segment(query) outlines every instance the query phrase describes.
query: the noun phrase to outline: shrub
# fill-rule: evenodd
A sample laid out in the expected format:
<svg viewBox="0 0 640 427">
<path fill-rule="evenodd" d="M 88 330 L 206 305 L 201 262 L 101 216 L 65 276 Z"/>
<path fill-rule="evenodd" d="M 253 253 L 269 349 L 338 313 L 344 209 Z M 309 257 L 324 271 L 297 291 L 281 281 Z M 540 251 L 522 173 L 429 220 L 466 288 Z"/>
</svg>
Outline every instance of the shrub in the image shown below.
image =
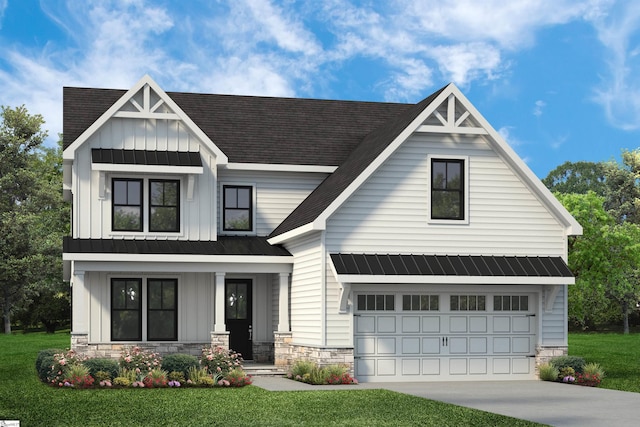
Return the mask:
<svg viewBox="0 0 640 427">
<path fill-rule="evenodd" d="M 104 371 L 98 371 L 93 375 L 92 375 L 96 381 L 101 382 L 106 381 L 110 381 L 113 377 L 110 372 Z"/>
<path fill-rule="evenodd" d="M 206 368 L 210 373 L 215 375 L 219 374 L 223 376 L 227 374 L 231 370 L 235 368 L 243 369 L 243 360 L 239 353 L 220 347 L 213 348 L 209 347 L 202 348 L 202 356 L 200 360 L 200 365 Z"/>
<path fill-rule="evenodd" d="M 68 370 L 72 367 L 83 364 L 86 359 L 84 355 L 79 355 L 72 350 L 54 354 L 52 364 L 46 366 L 50 367 L 45 379 L 48 383 L 60 386 L 64 384 Z M 44 359 L 40 369 L 42 370 L 44 366 Z"/>
<path fill-rule="evenodd" d="M 155 368 L 160 368 L 162 359 L 158 354 L 144 350 L 137 346 L 132 348 L 125 348 L 121 354 L 119 362 L 120 367 L 128 370 L 132 370 L 138 373 L 145 374 Z"/>
<path fill-rule="evenodd" d="M 68 367 L 67 371 L 67 375 L 63 383 L 64 386 L 72 385 L 73 387 L 82 388 L 87 388 L 92 386 L 94 382 L 94 378 L 89 374 L 89 369 L 85 366 L 81 364 L 76 364 Z"/>
<path fill-rule="evenodd" d="M 131 384 L 132 383 L 128 378 L 119 376 L 113 379 L 113 385 L 118 386 L 125 387 L 129 387 Z"/>
<path fill-rule="evenodd" d="M 250 385 L 252 383 L 251 376 L 247 375 L 243 370 L 235 368 L 231 370 L 225 375 L 224 379 L 228 383 L 220 384 L 220 381 L 218 381 L 218 385 L 228 385 L 234 387 L 242 387 L 246 385 Z"/>
<path fill-rule="evenodd" d="M 44 358 L 51 357 L 53 360 L 53 355 L 59 353 L 64 353 L 63 349 L 50 348 L 39 351 L 35 363 L 35 367 L 41 380 L 46 381 L 40 374 Z M 46 366 L 51 364 L 50 362 L 43 364 Z M 50 368 L 47 368 L 47 372 L 48 370 Z"/>
<path fill-rule="evenodd" d="M 289 372 L 289 378 L 295 379 L 302 378 L 306 375 L 310 375 L 314 367 L 315 367 L 315 363 L 307 360 L 297 360 L 292 366 Z"/>
<path fill-rule="evenodd" d="M 90 375 L 97 379 L 95 374 L 100 371 L 106 372 L 110 375 L 110 379 L 116 377 L 118 373 L 118 362 L 115 360 L 107 358 L 94 358 L 85 360 L 82 364 L 87 367 Z"/>
<path fill-rule="evenodd" d="M 41 381 L 48 383 L 49 381 L 49 376 L 52 370 L 54 363 L 54 358 L 52 354 L 48 356 L 44 356 L 40 358 L 39 366 L 38 371 L 38 376 Z"/>
<path fill-rule="evenodd" d="M 168 374 L 167 379 L 170 381 L 176 381 L 180 383 L 185 383 L 186 379 L 185 373 L 181 372 L 173 371 Z"/>
<path fill-rule="evenodd" d="M 162 369 L 168 372 L 179 372 L 183 374 L 183 379 L 184 381 L 184 376 L 188 375 L 189 368 L 194 367 L 198 367 L 198 360 L 196 356 L 185 354 L 171 354 L 164 357 L 162 361 Z"/>
<path fill-rule="evenodd" d="M 301 360 L 295 362 L 288 373 L 287 377 L 295 380 L 316 385 L 327 384 L 357 384 L 357 380 L 350 375 L 347 366 L 337 364 L 320 367 L 316 363 L 309 361 Z"/>
<path fill-rule="evenodd" d="M 188 379 L 187 384 L 199 386 L 210 386 L 214 385 L 214 380 L 208 372 L 207 368 L 203 368 L 191 367 L 188 372 Z"/>
<path fill-rule="evenodd" d="M 577 375 L 576 382 L 581 385 L 594 387 L 598 386 L 601 382 L 605 375 L 604 371 L 599 364 L 595 363 L 588 363 L 584 365 L 583 372 Z"/>
<path fill-rule="evenodd" d="M 540 380 L 545 381 L 557 381 L 560 374 L 559 369 L 549 363 L 544 363 L 539 366 L 539 372 Z"/>
<path fill-rule="evenodd" d="M 559 356 L 551 359 L 550 363 L 554 366 L 561 372 L 563 368 L 569 367 L 573 369 L 575 373 L 582 373 L 585 361 L 582 357 L 564 355 L 566 356 Z"/>
<path fill-rule="evenodd" d="M 148 372 L 143 381 L 144 386 L 148 388 L 157 388 L 166 387 L 167 383 L 167 372 L 159 368 L 155 368 Z"/>
<path fill-rule="evenodd" d="M 567 383 L 571 383 L 575 382 L 575 377 L 576 373 L 574 369 L 572 367 L 566 366 L 568 367 L 563 367 L 559 372 L 559 379 L 563 382 Z"/>
</svg>

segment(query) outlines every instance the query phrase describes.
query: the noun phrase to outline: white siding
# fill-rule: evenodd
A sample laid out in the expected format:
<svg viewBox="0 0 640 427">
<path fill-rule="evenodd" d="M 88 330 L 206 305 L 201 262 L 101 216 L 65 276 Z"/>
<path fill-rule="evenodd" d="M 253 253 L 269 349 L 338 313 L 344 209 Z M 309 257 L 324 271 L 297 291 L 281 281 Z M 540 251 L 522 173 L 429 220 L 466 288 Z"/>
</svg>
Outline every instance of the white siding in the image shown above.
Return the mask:
<svg viewBox="0 0 640 427">
<path fill-rule="evenodd" d="M 410 138 L 338 210 L 327 222 L 327 247 L 329 251 L 450 254 L 539 255 L 564 255 L 565 239 L 563 228 L 556 219 L 514 173 L 491 149 L 482 137 L 467 137 L 427 136 L 418 135 Z M 469 223 L 448 225 L 429 223 L 428 155 L 469 156 Z"/>
<path fill-rule="evenodd" d="M 239 170 L 222 170 L 219 174 L 220 187 L 217 191 L 221 192 L 221 186 L 226 184 L 239 185 L 253 185 L 256 193 L 254 197 L 256 202 L 255 223 L 257 235 L 262 236 L 268 235 L 328 176 L 323 173 L 282 172 L 249 171 Z M 221 208 L 222 198 L 220 194 L 218 205 L 218 216 L 222 219 Z M 218 230 L 222 230 L 220 224 Z"/>
<path fill-rule="evenodd" d="M 543 306 L 542 311 L 542 329 L 541 344 L 549 346 L 562 346 L 567 345 L 567 298 L 567 286 L 565 285 L 558 293 L 553 303 L 551 312 L 546 312 Z M 551 292 L 553 287 L 548 286 L 544 293 L 545 297 L 545 303 Z"/>
<path fill-rule="evenodd" d="M 74 205 L 73 232 L 74 237 L 103 239 L 112 238 L 148 238 L 198 240 L 216 240 L 216 169 L 215 156 L 200 145 L 199 141 L 188 132 L 180 122 L 161 120 L 155 122 L 130 119 L 111 119 L 107 123 L 76 151 L 76 157 L 74 163 Z M 181 179 L 181 233 L 124 233 L 111 231 L 111 181 L 113 177 Z M 91 148 L 184 151 L 199 151 L 202 157 L 204 174 L 195 176 L 193 200 L 187 201 L 187 174 L 152 174 L 135 172 L 135 167 L 131 167 L 131 172 L 105 172 L 104 186 L 105 184 L 104 198 L 100 200 L 99 171 L 91 171 Z M 148 216 L 148 204 L 144 203 L 144 217 Z M 148 193 L 146 185 L 144 191 Z"/>
<path fill-rule="evenodd" d="M 339 301 L 341 289 L 340 285 L 336 280 L 330 268 L 326 269 L 326 300 L 327 346 L 334 347 L 344 347 L 353 345 L 353 328 L 352 324 L 353 312 L 339 313 Z"/>
<path fill-rule="evenodd" d="M 313 233 L 312 234 L 289 244 L 285 246 L 294 257 L 294 263 L 292 275 L 290 304 L 291 310 L 291 326 L 293 342 L 297 344 L 321 345 L 323 324 L 322 319 L 322 268 L 321 233 Z"/>
</svg>

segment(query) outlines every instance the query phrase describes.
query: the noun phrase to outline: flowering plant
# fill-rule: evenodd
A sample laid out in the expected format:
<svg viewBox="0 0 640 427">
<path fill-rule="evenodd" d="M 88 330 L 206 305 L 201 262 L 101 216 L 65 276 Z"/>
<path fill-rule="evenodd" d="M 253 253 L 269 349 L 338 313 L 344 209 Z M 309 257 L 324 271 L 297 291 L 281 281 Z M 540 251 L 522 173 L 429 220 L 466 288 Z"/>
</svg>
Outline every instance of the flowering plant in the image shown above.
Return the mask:
<svg viewBox="0 0 640 427">
<path fill-rule="evenodd" d="M 243 360 L 240 354 L 219 346 L 214 348 L 210 347 L 206 347 L 202 349 L 202 356 L 200 362 L 201 366 L 206 368 L 211 375 L 222 375 L 223 377 L 232 369 L 243 369 Z"/>
<path fill-rule="evenodd" d="M 155 388 L 166 387 L 167 383 L 167 376 L 166 372 L 159 368 L 154 368 L 144 377 L 143 382 L 146 388 Z"/>
<path fill-rule="evenodd" d="M 84 366 L 80 364 L 76 364 L 69 367 L 67 371 L 67 378 L 65 378 L 63 385 L 66 386 L 70 386 L 80 388 L 88 388 L 92 386 L 94 382 L 94 378 L 89 374 L 89 370 Z"/>
<path fill-rule="evenodd" d="M 73 366 L 80 365 L 87 359 L 85 356 L 77 354 L 74 350 L 68 350 L 67 352 L 61 353 L 57 353 L 53 355 L 53 364 L 50 368 L 47 378 L 48 382 L 53 385 L 63 386 L 66 379 L 68 370 Z"/>
<path fill-rule="evenodd" d="M 223 380 L 219 381 L 218 380 L 218 385 L 237 387 L 242 387 L 246 385 L 250 385 L 252 382 L 251 376 L 246 374 L 242 369 L 235 368 L 229 371 L 225 376 Z M 220 382 L 222 381 L 222 385 Z"/>
<path fill-rule="evenodd" d="M 132 348 L 125 348 L 122 352 L 119 362 L 119 366 L 122 368 L 139 373 L 145 373 L 161 366 L 161 361 L 162 359 L 159 354 L 143 350 L 139 347 L 136 346 Z"/>
<path fill-rule="evenodd" d="M 600 384 L 602 380 L 601 376 L 597 374 L 586 373 L 578 374 L 576 380 L 577 384 L 585 386 L 596 387 Z"/>
<path fill-rule="evenodd" d="M 573 383 L 577 380 L 576 379 L 574 376 L 568 375 L 563 378 L 562 382 L 567 383 Z"/>
</svg>

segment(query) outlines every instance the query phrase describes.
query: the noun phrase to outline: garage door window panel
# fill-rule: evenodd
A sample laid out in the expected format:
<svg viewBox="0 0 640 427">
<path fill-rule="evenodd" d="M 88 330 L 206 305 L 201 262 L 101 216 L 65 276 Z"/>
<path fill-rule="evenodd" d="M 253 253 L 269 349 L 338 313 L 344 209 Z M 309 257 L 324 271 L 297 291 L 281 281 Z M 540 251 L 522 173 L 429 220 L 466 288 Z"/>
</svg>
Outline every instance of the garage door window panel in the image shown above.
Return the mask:
<svg viewBox="0 0 640 427">
<path fill-rule="evenodd" d="M 358 295 L 357 304 L 357 309 L 360 311 L 395 311 L 395 295 L 391 294 L 370 294 L 368 295 Z"/>
<path fill-rule="evenodd" d="M 486 311 L 486 296 L 482 295 L 450 295 L 450 311 Z"/>
</svg>

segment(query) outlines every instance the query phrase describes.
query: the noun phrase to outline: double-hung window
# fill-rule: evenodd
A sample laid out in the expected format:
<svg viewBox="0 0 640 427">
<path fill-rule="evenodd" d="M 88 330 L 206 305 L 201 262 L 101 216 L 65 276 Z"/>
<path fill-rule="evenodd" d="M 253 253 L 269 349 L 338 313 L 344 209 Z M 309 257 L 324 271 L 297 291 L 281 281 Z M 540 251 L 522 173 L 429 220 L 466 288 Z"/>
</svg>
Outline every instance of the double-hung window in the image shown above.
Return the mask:
<svg viewBox="0 0 640 427">
<path fill-rule="evenodd" d="M 436 220 L 465 220 L 465 161 L 461 159 L 451 159 L 431 158 L 431 219 Z"/>
<path fill-rule="evenodd" d="M 180 182 L 176 180 L 149 180 L 150 191 L 149 216 L 149 231 L 170 232 L 175 232 L 179 231 L 179 218 Z"/>
<path fill-rule="evenodd" d="M 243 186 L 225 185 L 223 188 L 223 227 L 224 231 L 253 231 L 253 186 Z"/>
<path fill-rule="evenodd" d="M 177 340 L 177 279 L 148 279 L 147 332 L 147 340 L 152 341 Z"/>
<path fill-rule="evenodd" d="M 143 231 L 143 219 L 142 215 L 143 211 L 143 181 L 140 179 L 127 179 L 113 178 L 113 198 L 112 229 L 115 231 Z"/>
<path fill-rule="evenodd" d="M 112 178 L 112 185 L 112 231 L 139 232 L 152 232 L 171 233 L 180 231 L 180 180 L 144 179 L 122 178 Z M 147 193 L 143 190 L 147 188 Z"/>
<path fill-rule="evenodd" d="M 141 302 L 142 296 L 142 280 L 139 278 L 129 278 L 125 279 L 112 279 L 111 284 L 111 340 L 116 341 L 140 341 L 142 338 L 142 306 Z"/>
</svg>

